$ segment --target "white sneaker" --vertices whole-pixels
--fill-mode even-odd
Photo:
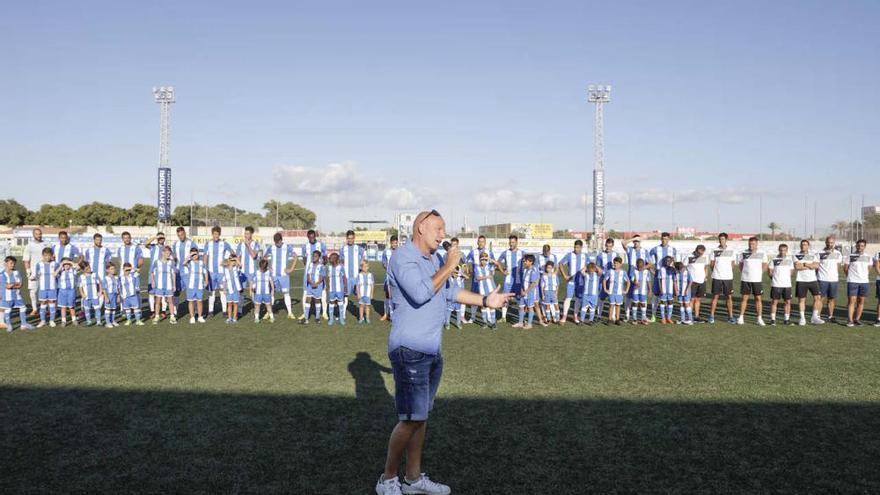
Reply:
[[[764,326],[766,325],[763,319],[759,317],[756,322],[758,326]]]
[[[384,481],[381,475],[377,482],[375,490],[378,495],[401,495],[401,485],[399,481],[396,477],[391,479],[385,480]]]
[[[405,478],[403,483],[401,485],[401,494],[414,495],[418,494],[425,495],[446,495],[451,493],[450,487],[430,480],[426,474],[422,473],[420,479],[412,483],[407,482]]]
[[[203,316],[202,318],[201,316],[196,320],[200,323],[205,323],[206,321]]]
[[[48,327],[54,328],[56,327],[56,323],[53,321],[49,321],[48,325],[50,326]]]
[[[195,317],[190,317],[189,322],[191,324],[195,324],[196,322],[196,321]]]
[[[815,325],[820,325],[825,324],[825,320],[818,316],[813,316],[811,319],[811,323]]]
[[[798,324],[800,326],[806,326],[806,319],[804,318],[800,318]]]
[[[737,324],[740,325],[744,325],[744,318],[743,316],[739,316],[737,319]]]

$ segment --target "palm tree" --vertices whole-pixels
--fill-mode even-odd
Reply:
[[[836,230],[838,235],[837,237],[841,239],[845,237],[845,233],[850,227],[849,222],[844,220],[839,220],[832,224],[832,229]]]
[[[771,236],[772,240],[775,240],[776,235],[776,231],[780,229],[780,225],[775,222],[770,222],[767,227],[767,228],[771,230]]]

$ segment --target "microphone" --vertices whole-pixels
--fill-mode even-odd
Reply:
[[[442,244],[443,249],[447,251],[450,249],[451,245],[449,241],[443,241]]]

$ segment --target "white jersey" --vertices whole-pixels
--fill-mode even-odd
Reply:
[[[796,270],[796,282],[806,283],[815,282],[817,281],[817,274],[815,269]],[[820,258],[814,253],[806,252],[808,253],[799,252],[794,255],[795,263],[803,263],[807,265],[818,262]]]
[[[706,267],[709,262],[709,258],[704,251],[703,255],[699,256],[694,253],[692,253],[685,257],[685,262],[687,266],[687,270],[691,277],[692,283],[699,284],[704,284],[706,280]]]
[[[848,267],[847,272],[847,277],[846,281],[849,283],[869,283],[869,273],[872,262],[872,258],[869,254],[865,253],[860,254],[856,253],[851,253],[844,259]]]
[[[762,282],[763,276],[763,266],[767,261],[767,256],[765,252],[760,250],[752,251],[748,249],[743,251],[739,255],[739,261],[742,265],[741,282],[758,283]]]
[[[820,251],[818,255],[819,261],[819,266],[817,273],[819,281],[835,283],[839,282],[839,266],[844,263],[844,256],[838,251],[833,249],[829,251],[827,250]]]
[[[42,251],[46,244],[42,241],[36,241],[31,239],[26,246],[24,250],[23,259],[24,262],[30,262],[31,266],[29,276],[33,281],[33,277],[36,264],[42,260]]]
[[[728,247],[722,248],[719,246],[709,251],[709,260],[714,263],[711,276],[713,280],[733,280],[733,264],[737,258],[737,253],[732,248]]]
[[[791,275],[794,270],[794,259],[790,254],[783,257],[778,255],[771,259],[769,264],[771,275],[771,287],[780,288],[789,288],[792,286],[791,281]]]

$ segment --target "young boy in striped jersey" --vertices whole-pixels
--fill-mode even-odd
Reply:
[[[235,253],[238,258],[243,281],[243,289],[250,289],[250,287],[257,272],[257,261],[261,255],[261,248],[259,242],[253,239],[254,228],[251,226],[246,226],[244,230],[244,238],[236,246]],[[242,301],[238,308],[238,316],[240,317],[244,306],[243,295]],[[248,290],[248,296],[252,298],[251,291]],[[256,303],[252,301],[256,309]]]
[[[224,240],[220,239],[221,229],[218,225],[211,228],[212,239],[206,242],[204,249],[205,262],[208,272],[208,290],[209,292],[207,314],[213,314],[216,296],[219,291],[219,294],[222,310],[221,312],[225,312],[227,308],[226,294],[222,289],[221,279],[225,265],[229,255],[232,251],[231,246]]]
[[[340,262],[338,253],[332,253],[329,257],[329,265],[326,270],[326,274],[328,297],[328,326],[333,326],[334,322],[334,306],[338,314],[340,325],[345,326],[345,317],[346,307],[344,303],[349,285],[347,279],[345,272],[345,268]]]
[[[456,312],[456,321],[455,325],[458,329],[462,329],[462,320],[465,309],[465,305],[460,305],[454,301],[447,302],[446,320],[444,328],[448,330],[450,328],[452,312]],[[449,287],[456,287],[460,289],[464,288],[465,284],[466,276],[462,271],[460,266],[456,266],[454,269],[447,282]]]
[[[631,303],[631,315],[630,322],[633,324],[648,324],[647,311],[647,304],[651,289],[652,282],[651,273],[647,267],[645,258],[638,258],[635,262],[631,276],[631,283],[629,292],[628,292]],[[639,319],[638,312],[641,311],[641,319]]]
[[[303,319],[308,319],[305,315],[306,298],[309,292],[307,274],[314,252],[318,252],[322,255],[327,252],[326,246],[324,242],[317,240],[317,234],[315,230],[311,229],[307,233],[307,243],[301,248],[301,257],[305,266],[303,277]],[[318,294],[320,303],[320,308],[319,319],[322,315],[324,319],[328,319],[326,304],[326,294],[323,290]]]
[[[392,235],[389,242],[390,246],[383,251],[382,263],[386,273],[383,285],[385,296],[383,311],[383,314],[379,321],[389,321],[393,316],[393,308],[391,304],[391,289],[389,281],[388,267],[393,253],[398,247],[398,239],[397,235]]]
[[[306,293],[304,301],[305,305],[303,324],[308,324],[312,305],[314,303],[316,312],[315,317],[316,322],[320,322],[321,316],[321,299],[324,293],[324,271],[321,262],[321,251],[313,251],[310,262],[307,266],[306,271]]]
[[[680,309],[680,313],[679,324],[693,325],[693,309],[691,305],[691,291],[693,280],[687,265],[681,262],[675,262],[676,277],[674,281],[676,297],[679,303]]]
[[[637,313],[638,308],[638,303],[633,300],[634,290],[635,285],[634,280],[636,273],[638,260],[646,261],[648,258],[648,250],[641,246],[640,235],[634,235],[631,240],[632,246],[628,247],[626,251],[626,258],[628,274],[631,280],[631,288],[627,295],[625,302],[625,318],[633,323],[637,323],[639,319],[635,317],[630,318],[630,311],[635,303]]]
[[[170,246],[165,246],[161,253],[159,260],[152,265],[151,278],[154,297],[160,301],[164,300],[169,308],[170,316],[168,321],[172,324],[177,324],[176,313],[172,298],[175,291],[176,275],[176,266],[172,257],[174,252]],[[152,321],[154,325],[158,324],[160,317],[159,312],[155,312]]]
[[[225,295],[227,320],[226,324],[237,324],[238,320],[238,307],[240,303],[240,296],[242,289],[242,285],[237,256],[233,254],[226,261],[226,266],[220,273],[220,277],[219,281],[220,285],[221,295]]]
[[[19,309],[20,327],[21,330],[30,330],[33,328],[27,323],[26,306],[21,296],[22,279],[18,271],[15,270],[16,258],[12,256],[7,256],[4,261],[4,269],[0,274],[0,286],[2,286],[2,299],[0,299],[0,307],[3,311],[3,318],[7,333],[13,331],[12,316],[13,309]]]
[[[101,279],[102,291],[104,298],[105,327],[108,328],[118,327],[119,325],[116,321],[116,312],[120,295],[120,287],[119,278],[116,273],[116,266],[112,261],[106,264],[106,273]]]
[[[541,276],[540,287],[541,301],[544,308],[544,314],[547,320],[559,324],[559,316],[558,295],[557,295],[559,280],[555,268],[555,262],[552,260],[547,260],[543,266],[544,272]]]
[[[589,262],[583,269],[581,273],[584,282],[584,286],[581,298],[580,318],[576,324],[584,324],[593,325],[595,319],[596,309],[598,305],[600,289],[603,280],[599,274],[597,265],[593,262]],[[589,320],[586,319],[589,311]]]
[[[493,274],[493,267],[489,264],[490,254],[484,251],[478,255],[478,264],[474,272],[474,281],[476,282],[478,293],[483,296],[489,295],[496,287]],[[483,323],[491,329],[496,329],[496,310],[492,308],[482,308],[482,315]]]
[[[250,292],[250,296],[254,305],[254,317],[255,323],[260,323],[260,311],[261,305],[266,307],[266,317],[270,323],[274,323],[274,316],[272,308],[274,300],[274,292],[275,288],[272,275],[269,271],[269,260],[265,259],[260,259],[258,264],[259,268],[249,286]]]
[[[535,258],[534,254],[528,254],[523,257],[520,282],[522,287],[519,305],[520,322],[512,326],[516,328],[532,329],[535,314],[538,309],[539,301],[539,292],[540,274],[534,266]],[[524,325],[522,321],[522,316],[527,311],[527,321]],[[544,327],[547,323],[541,322]]]
[[[674,264],[675,262],[673,256],[667,256],[662,260],[662,264],[657,273],[656,277],[655,286],[659,286],[659,297],[657,298],[660,308],[661,324],[672,324],[673,306],[675,295],[675,283],[674,281],[676,272]]]
[[[71,320],[73,326],[78,325],[76,314],[75,299],[76,301],[76,269],[72,260],[68,258],[63,258],[56,269],[55,276],[58,281],[58,289],[57,302],[61,315],[61,323],[62,327],[67,326],[67,321],[66,317],[69,313]]]
[[[298,260],[292,245],[288,245],[283,242],[282,233],[274,233],[272,244],[267,246],[265,252],[264,257],[270,261],[270,273],[273,278],[273,297],[275,292],[281,292],[283,296],[284,304],[287,311],[287,318],[292,320],[296,318],[293,314],[290,292],[290,275],[296,267]]]
[[[35,265],[34,272],[39,284],[38,299],[40,306],[40,321],[37,325],[38,329],[48,324],[51,328],[56,326],[54,321],[56,309],[57,295],[57,287],[56,270],[59,264],[53,260],[53,252],[51,247],[44,247],[41,253],[43,259]]]
[[[628,292],[630,284],[629,278],[626,273],[622,268],[622,259],[618,256],[613,259],[612,269],[605,273],[603,287],[606,294],[609,305],[608,322],[617,325],[621,325],[620,316],[620,310],[623,303],[624,294]]]
[[[120,289],[122,301],[122,309],[125,314],[126,321],[124,325],[129,327],[132,323],[132,313],[134,313],[135,325],[139,326],[143,326],[141,308],[139,277],[137,277],[132,264],[126,261],[123,265],[123,274],[120,279]]]
[[[185,261],[183,278],[190,317],[189,324],[201,323],[205,323],[204,314],[203,292],[208,283],[208,276],[206,267],[204,263],[200,258],[198,248],[194,246],[190,249],[188,259]]]
[[[678,257],[677,249],[670,245],[671,238],[671,234],[664,231],[661,235],[661,244],[654,247],[649,251],[648,259],[653,276],[653,282],[652,291],[655,297],[652,297],[652,314],[651,321],[655,321],[658,305],[663,306],[664,302],[660,298],[656,297],[658,294],[662,296],[663,293],[660,286],[661,278],[659,275],[660,270],[664,267],[666,258],[671,257],[674,263]],[[672,288],[670,284],[669,294],[671,294]],[[671,322],[671,312],[668,316]],[[664,315],[661,314],[661,320]],[[674,270],[673,266],[670,270]]]
[[[370,324],[371,300],[373,296],[375,280],[373,274],[369,272],[369,264],[366,260],[362,260],[360,264],[360,271],[357,276],[356,285],[359,308],[359,324]]]
[[[101,315],[102,304],[104,296],[100,277],[92,271],[91,265],[86,261],[80,261],[81,274],[79,284],[81,296],[81,303],[84,314],[86,325],[92,326],[91,315],[92,311],[94,311],[96,322],[99,326],[102,324]]]

